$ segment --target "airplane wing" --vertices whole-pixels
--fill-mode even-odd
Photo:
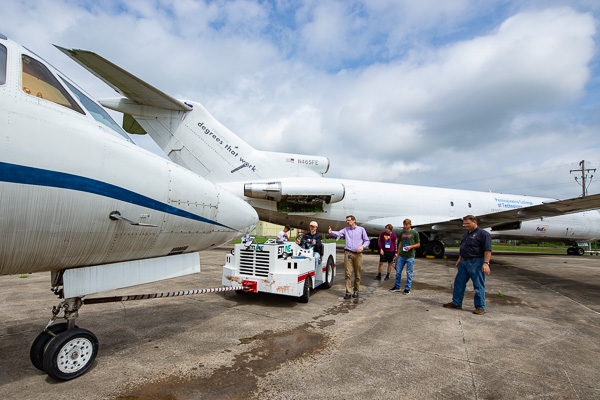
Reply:
[[[518,229],[520,221],[524,221],[544,217],[550,217],[600,208],[600,194],[594,194],[594,195],[555,201],[527,207],[512,209],[505,211],[480,215],[476,215],[478,226],[482,228],[492,228],[492,230],[499,230]],[[413,227],[423,230],[427,230],[453,232],[463,232],[462,218],[457,218],[452,220],[429,224],[417,225]]]
[[[139,104],[167,110],[180,111],[190,111],[192,108],[179,100],[175,99],[156,88],[148,84],[97,54],[88,50],[74,49],[68,49],[55,45],[54,46],[58,49],[88,70],[120,94]]]

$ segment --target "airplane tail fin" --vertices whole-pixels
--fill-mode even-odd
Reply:
[[[282,177],[307,177],[322,176],[329,168],[329,160],[324,157],[261,151],[255,149],[218,121],[199,103],[177,100],[93,52],[84,50],[56,47],[66,54],[118,92],[122,97],[98,100],[102,105],[124,114],[124,129],[130,133],[148,133],[152,138],[173,161],[214,182],[249,182]]]

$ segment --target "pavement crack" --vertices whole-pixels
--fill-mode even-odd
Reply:
[[[478,399],[478,395],[477,388],[472,368],[469,354],[465,336],[464,333],[462,322],[459,315],[459,326],[463,342],[464,350],[465,350],[466,358],[467,363],[472,382],[475,398],[476,399]]]
[[[573,390],[573,391],[579,400],[580,398],[580,397],[577,392],[577,391],[574,386],[566,370],[563,369],[563,371],[565,375],[566,376],[570,386]]]

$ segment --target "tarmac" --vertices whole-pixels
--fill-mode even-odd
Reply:
[[[486,314],[473,315],[473,287],[469,283],[462,311],[442,307],[451,297],[457,254],[450,251],[446,259],[416,259],[412,291],[408,295],[390,292],[394,280],[374,281],[378,262],[377,254],[365,254],[359,299],[343,300],[344,290],[343,262],[339,262],[333,288],[313,290],[308,304],[301,304],[294,298],[269,294],[237,294],[233,292],[83,306],[76,324],[95,333],[101,343],[98,356],[88,373],[71,381],[57,382],[32,366],[29,359],[30,344],[50,319],[52,306],[59,302],[49,290],[50,273],[0,277],[0,399],[125,399],[129,400],[238,399],[339,399],[354,398],[383,399],[600,399],[600,256],[535,255],[494,253],[486,286]],[[221,287],[221,268],[232,246],[201,252],[202,273],[120,290],[118,294],[138,294]],[[338,260],[342,261],[342,249],[338,246]]]

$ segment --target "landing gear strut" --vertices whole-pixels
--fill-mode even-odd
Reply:
[[[35,339],[30,350],[30,359],[35,367],[45,372],[54,379],[66,381],[77,377],[85,373],[92,365],[98,352],[98,341],[95,335],[89,330],[78,328],[75,324],[75,320],[78,316],[78,311],[82,304],[81,298],[70,298],[64,300],[52,310],[53,315],[47,326]],[[62,312],[67,322],[53,324]]]

